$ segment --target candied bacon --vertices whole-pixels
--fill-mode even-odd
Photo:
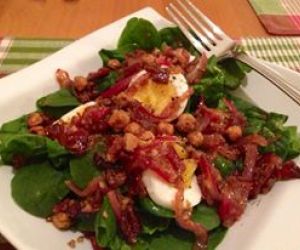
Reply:
[[[106,67],[104,67],[99,69],[95,72],[92,72],[88,74],[87,79],[89,81],[95,81],[104,77],[108,75],[110,71],[110,69]]]
[[[82,191],[79,187],[78,189],[77,185],[71,180],[69,180],[65,181],[66,186],[79,197],[85,197],[90,195],[94,193],[98,189],[103,189],[103,192],[107,191],[107,189],[105,187],[102,176],[97,176],[92,179]],[[102,182],[102,186],[101,184]]]
[[[283,164],[283,166],[279,169],[277,168],[275,172],[275,175],[278,180],[288,180],[296,178],[300,178],[300,167],[296,165],[297,164],[293,161],[288,161]]]
[[[282,167],[282,159],[276,155],[272,153],[269,153],[262,155],[259,160],[258,160],[254,169],[253,170],[253,188],[251,191],[251,198],[255,198],[258,194],[268,192],[276,181],[276,178],[274,178],[274,173]]]
[[[201,79],[206,69],[207,59],[206,55],[204,53],[202,56],[197,58],[188,64],[186,68],[186,76],[188,83],[193,84],[198,83]]]
[[[75,218],[80,212],[80,203],[78,200],[67,198],[65,198],[54,206],[53,211],[54,214],[61,213],[61,212],[66,213],[71,217],[69,218]]]
[[[180,227],[189,231],[195,234],[196,238],[196,243],[197,243],[193,249],[199,250],[203,250],[207,249],[208,238],[208,234],[206,228],[205,230],[204,226],[199,223],[195,222],[191,219],[192,209],[193,208],[189,206],[187,207],[184,206],[184,185],[182,182],[177,184],[177,192],[175,196],[174,208],[175,212],[175,217],[176,221],[180,226]]]
[[[109,201],[111,205],[119,225],[119,227],[123,236],[128,243],[132,244],[136,242],[138,234],[141,232],[141,223],[134,209],[133,205],[133,201],[127,197],[122,196],[114,190],[112,190],[107,193]]]
[[[200,168],[201,172],[201,173],[198,177],[198,182],[201,188],[202,193],[204,198],[208,204],[213,204],[219,201],[221,193],[220,195],[219,185],[221,181],[221,177],[219,172],[213,166],[205,157],[206,156],[201,156],[199,160],[198,161],[198,167]]]
[[[244,145],[245,155],[244,160],[244,164],[242,176],[247,178],[250,179],[253,177],[253,172],[254,174],[256,162],[259,155],[258,148],[257,150],[257,145],[248,143],[250,144],[248,144]]]
[[[232,225],[236,221],[240,218],[246,207],[248,199],[249,193],[252,187],[252,183],[251,182],[239,180],[239,178],[235,176],[231,176],[224,182],[220,188],[221,192],[221,197],[220,202],[218,208],[218,212],[224,226],[228,227]]]
[[[145,68],[146,71],[149,72],[151,77],[154,82],[161,83],[168,83],[169,79],[169,74],[167,70],[168,69],[148,65],[146,65]]]

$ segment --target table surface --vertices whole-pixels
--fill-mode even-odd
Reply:
[[[51,38],[78,38],[109,23],[118,19],[146,6],[151,6],[167,18],[167,14],[164,8],[171,0],[2,0],[0,3],[0,36],[36,37]],[[197,6],[230,35],[235,38],[243,36],[268,36],[247,0],[192,0]]]

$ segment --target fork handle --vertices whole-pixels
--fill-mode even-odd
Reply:
[[[277,87],[281,90],[292,99],[299,105],[300,105],[300,87],[299,89],[290,82],[281,76],[279,73],[269,66],[263,63],[259,60],[256,58],[251,56],[244,53],[241,53],[237,55],[236,54],[235,58],[240,61],[250,66],[259,73],[265,77],[269,80]]]

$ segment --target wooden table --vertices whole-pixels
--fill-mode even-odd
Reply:
[[[2,0],[0,3],[0,36],[10,35],[11,36],[55,38],[78,38],[113,21],[118,19],[146,6],[151,6],[167,18],[167,14],[164,8],[170,0]],[[243,36],[268,36],[263,28],[247,0],[192,0],[198,6],[227,32],[233,37],[236,38]]]

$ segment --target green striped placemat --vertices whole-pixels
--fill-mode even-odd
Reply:
[[[29,65],[42,59],[69,44],[73,41],[72,40],[58,39],[29,39],[8,37],[0,38],[0,75],[6,75],[21,69]],[[250,38],[244,38],[240,41],[246,52],[254,56],[268,61],[273,62],[300,72],[300,37],[278,37],[256,38],[248,37]]]

